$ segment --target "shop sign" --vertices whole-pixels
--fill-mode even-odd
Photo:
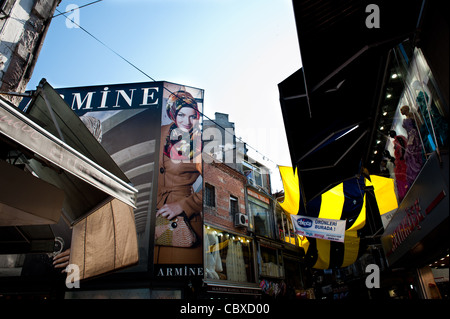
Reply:
[[[386,258],[390,266],[396,263],[427,236],[435,230],[444,220],[448,218],[448,188],[444,176],[449,174],[445,167],[448,167],[448,156],[442,156],[442,165],[434,152],[424,166],[421,172],[413,185],[406,195],[392,219],[386,227],[381,239]]]
[[[255,295],[259,295],[261,294],[261,290],[257,289],[253,289],[244,287],[238,287],[224,286],[208,285],[207,287],[207,291],[213,293],[223,293],[236,294]]]
[[[421,228],[421,223],[431,212],[436,205],[446,196],[445,191],[441,191],[428,207],[426,208],[425,212],[422,211],[418,197],[415,201],[413,205],[408,207],[404,209],[404,216],[402,220],[395,229],[391,236],[392,236],[392,248],[385,254],[388,256],[392,254],[410,235],[415,229],[420,230]]]
[[[156,270],[155,271],[157,278],[166,278],[187,277],[203,277],[204,274],[203,265],[155,265]]]
[[[303,236],[339,242],[344,242],[345,232],[346,220],[336,220],[310,217],[298,215],[291,215],[292,220],[295,230],[296,234]]]
[[[95,86],[75,88],[69,88],[57,89],[63,98],[72,109],[78,113],[82,113],[96,111],[103,111],[123,109],[140,108],[157,107],[160,103],[162,91],[160,85],[148,81],[143,83],[134,83],[128,84]]]
[[[262,195],[255,192],[249,188],[247,190],[249,195],[267,204],[270,204],[270,199]]]

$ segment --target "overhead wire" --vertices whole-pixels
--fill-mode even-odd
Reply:
[[[56,8],[59,14],[53,17],[63,16],[70,21],[79,28],[110,51],[132,67],[145,76],[154,82],[158,82],[156,80],[140,68],[119,53],[79,24],[72,19],[66,16],[66,13],[72,12],[74,10],[70,10],[67,12],[62,12]],[[268,161],[272,162],[274,164],[278,167],[278,164],[272,160],[267,156],[263,154],[254,147],[246,142],[245,142],[239,137],[225,129],[224,127],[212,119],[202,112],[198,112],[202,115],[222,129],[227,133],[235,137],[241,142],[245,144],[248,147],[254,150],[264,158]],[[104,0],[98,0],[82,6],[83,7],[97,3]],[[176,94],[166,87],[164,87],[170,94],[174,94],[176,97]]]
[[[60,11],[56,9],[59,13],[59,14],[53,16],[52,18],[54,18],[64,14],[73,12],[80,9],[94,4],[100,2],[104,0],[99,0],[80,6],[75,7],[75,8],[64,12],[60,12]]]

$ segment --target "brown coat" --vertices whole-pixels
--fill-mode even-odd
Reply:
[[[194,163],[176,162],[164,155],[163,150],[166,138],[169,133],[170,124],[161,127],[161,136],[158,173],[158,184],[157,209],[159,209],[166,203],[172,203],[178,201],[181,205],[183,210],[190,219],[191,225],[202,243],[202,191],[194,192],[192,185],[201,174],[201,163]],[[202,252],[201,245],[191,248],[184,248],[161,246],[155,246],[154,262],[158,264],[202,264]]]

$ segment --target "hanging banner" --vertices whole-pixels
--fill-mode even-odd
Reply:
[[[292,220],[295,230],[296,234],[303,236],[322,239],[332,241],[340,242],[344,242],[346,222],[345,220],[337,220],[317,218],[310,217],[298,215],[291,215]]]

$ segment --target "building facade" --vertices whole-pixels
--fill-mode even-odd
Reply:
[[[214,120],[206,120],[204,126],[204,142],[209,141],[211,136],[218,137],[220,142],[205,150],[203,155],[205,160],[204,167],[205,184],[204,192],[205,250],[205,297],[218,298],[234,294],[243,298],[271,299],[313,298],[314,294],[306,289],[305,271],[302,260],[305,251],[300,246],[300,238],[294,233],[290,216],[281,209],[275,194],[271,194],[270,176],[268,168],[248,156],[245,142],[236,140],[234,136],[234,123],[229,122],[228,114],[216,113]],[[234,269],[227,254],[235,255],[236,247],[240,270],[227,277],[227,270]],[[226,141],[223,135],[230,134]],[[242,275],[235,278],[235,273]]]
[[[61,0],[1,0],[0,5],[0,81],[1,84],[0,91],[7,92],[23,93],[31,76],[53,16],[56,8]],[[11,95],[10,100],[16,104],[20,101],[20,97],[13,98]]]
[[[448,76],[448,58],[449,27],[442,4],[432,1],[380,1],[355,3],[325,0],[314,2],[296,0],[293,4],[303,64],[301,69],[279,85],[283,112],[291,154],[303,181],[302,188],[312,190],[309,196],[329,184],[367,173],[392,178],[395,182],[398,208],[382,216],[380,221],[374,223],[369,233],[364,236],[368,243],[359,260],[348,269],[328,269],[317,273],[316,290],[327,299],[337,297],[345,279],[363,298],[430,299],[448,298],[448,159],[448,127],[449,117]],[[368,290],[364,283],[365,267],[370,264],[377,264],[381,270],[380,289]],[[303,130],[316,133],[297,141],[301,128],[292,126],[289,118],[297,118],[304,109]],[[325,163],[337,153],[341,156],[337,162]],[[328,22],[321,21],[325,12],[330,18]],[[328,55],[330,47],[337,48],[332,56]],[[400,15],[404,18],[400,25],[396,21]],[[379,21],[381,25],[375,26],[370,22]],[[313,170],[316,175],[307,175]]]

